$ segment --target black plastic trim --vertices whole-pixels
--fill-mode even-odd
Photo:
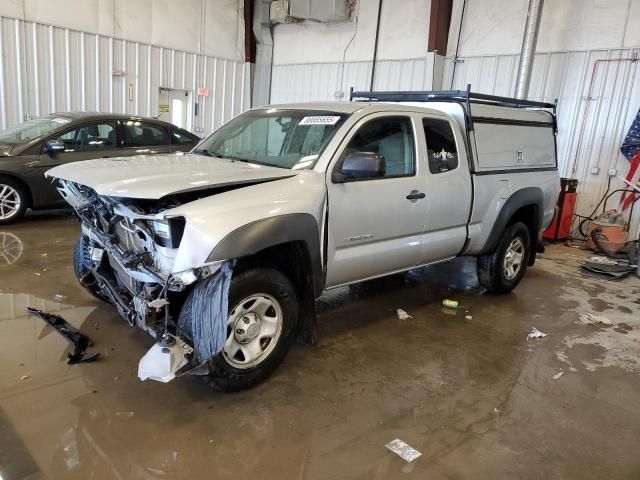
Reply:
[[[513,119],[509,119],[490,117],[484,117],[474,116],[473,119],[475,123],[480,123],[497,124],[506,125],[523,126],[540,127],[555,128],[554,122],[542,122],[519,120]]]
[[[485,244],[479,253],[481,255],[491,253],[495,250],[510,220],[516,211],[523,207],[534,205],[537,207],[538,218],[535,219],[536,223],[534,226],[534,230],[537,234],[543,221],[544,215],[544,208],[543,203],[544,195],[542,191],[539,187],[528,187],[517,191],[505,202],[498,215]],[[536,242],[536,238],[532,238],[532,242]]]
[[[504,169],[486,170],[478,172],[473,172],[473,174],[478,176],[491,175],[503,174],[520,173],[543,172],[544,171],[556,171],[559,169],[555,166],[551,167],[542,167],[520,168]]]
[[[324,289],[324,276],[320,252],[320,238],[319,227],[315,218],[311,214],[297,213],[272,217],[256,221],[243,226],[233,231],[223,238],[208,257],[208,262],[225,260],[250,256],[270,247],[297,241],[302,241],[306,246],[309,254],[314,282],[314,292],[317,298]]]

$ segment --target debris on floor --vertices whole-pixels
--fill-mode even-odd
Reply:
[[[527,341],[530,339],[539,338],[543,338],[549,335],[540,331],[535,327],[534,328],[533,326],[531,331],[527,336]]]
[[[473,317],[470,315],[466,315],[465,318],[467,320],[472,320]]]
[[[399,439],[395,439],[384,446],[388,449],[402,458],[408,462],[412,462],[418,458],[423,454],[403,441]]]
[[[554,375],[553,374],[553,379],[556,380],[560,378],[564,373],[565,372],[561,371],[560,372]]]
[[[67,297],[65,295],[59,294],[55,294],[54,296],[54,300],[59,302],[64,301]]]
[[[401,309],[397,309],[397,315],[400,320],[405,320],[413,317],[406,312],[405,310]]]
[[[86,349],[93,344],[89,337],[79,332],[79,330],[69,323],[63,318],[58,315],[42,311],[31,307],[27,307],[26,311],[28,315],[37,316],[49,325],[69,342],[74,345],[74,352],[67,355],[69,359],[67,363],[70,365],[80,363],[92,362],[98,358],[99,352],[87,353]]]
[[[30,378],[30,375],[26,374],[27,375],[22,375],[20,378],[20,380],[25,380]]]
[[[120,417],[121,418],[131,418],[134,416],[135,412],[131,411],[122,411],[120,412],[116,412],[116,416]]]
[[[616,265],[619,263],[618,262],[605,256],[591,256],[589,260],[590,262],[594,263],[598,263],[608,265]]]
[[[582,264],[581,268],[589,273],[601,275],[611,280],[618,280],[630,275],[635,272],[637,267],[634,265],[622,264],[614,263],[616,264],[611,264],[599,262],[586,262]]]
[[[442,304],[443,307],[448,308],[458,308],[459,304],[459,302],[455,300],[447,299],[443,299]]]
[[[611,325],[614,323],[605,316],[598,316],[588,312],[586,313],[580,313],[579,316],[580,321],[585,324],[590,324],[592,325],[600,323],[600,324]]]

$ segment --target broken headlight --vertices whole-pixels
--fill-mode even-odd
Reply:
[[[151,230],[153,231],[154,239],[155,243],[164,247],[171,248],[177,248],[181,241],[184,232],[185,224],[184,218],[180,217],[177,217],[168,219],[149,222]]]

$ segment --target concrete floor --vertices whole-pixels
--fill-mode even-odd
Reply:
[[[581,274],[578,267],[586,252],[562,246],[550,247],[512,295],[496,297],[478,292],[473,261],[463,260],[330,293],[319,300],[319,346],[296,345],[271,380],[250,391],[229,395],[212,393],[196,378],[184,378],[166,385],[137,380],[137,362],[152,342],[142,331],[128,327],[108,305],[99,303],[82,290],[74,278],[69,257],[80,227],[66,213],[32,215],[17,225],[0,228],[0,242],[18,241],[20,256],[10,265],[0,256],[0,479],[9,480],[26,478],[119,479],[190,478],[243,479],[485,478],[489,479],[562,478],[640,478],[640,314],[640,280],[634,277],[615,283]],[[24,315],[26,305],[58,312],[93,338],[102,357],[98,363],[70,366],[65,363],[67,344],[38,320]],[[424,454],[410,465],[384,448],[385,444],[398,437]],[[578,312],[600,312],[614,323],[609,327],[580,324]],[[457,299],[462,306],[455,315],[441,311],[440,302],[444,297]],[[548,334],[547,338],[526,341],[532,326]],[[395,309],[403,308],[414,318],[399,321]]]

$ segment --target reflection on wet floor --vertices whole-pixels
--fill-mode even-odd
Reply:
[[[77,285],[69,262],[79,225],[66,216],[27,220],[11,227],[10,232],[22,241],[22,256],[0,270],[0,471],[3,480],[23,478],[81,479],[256,478],[266,479],[459,478],[634,478],[640,467],[636,452],[640,427],[640,364],[631,363],[640,331],[638,304],[640,282],[632,278],[619,283],[607,283],[582,276],[577,268],[581,252],[552,247],[513,294],[496,298],[478,289],[474,259],[462,259],[331,291],[319,298],[319,344],[315,347],[296,345],[270,380],[252,390],[230,395],[211,393],[197,377],[183,378],[168,384],[137,380],[137,362],[153,341],[140,330],[127,326],[112,308],[91,298]],[[94,364],[66,365],[69,344],[37,319],[24,315],[26,305],[58,313],[93,339],[102,358]],[[598,308],[615,323],[607,327],[580,324],[576,316],[598,298]],[[424,454],[410,465],[383,447],[397,437]],[[532,325],[549,334],[545,339],[526,342]],[[448,314],[440,307],[443,297],[459,301],[460,306]],[[413,317],[402,321],[395,312],[400,307]]]

